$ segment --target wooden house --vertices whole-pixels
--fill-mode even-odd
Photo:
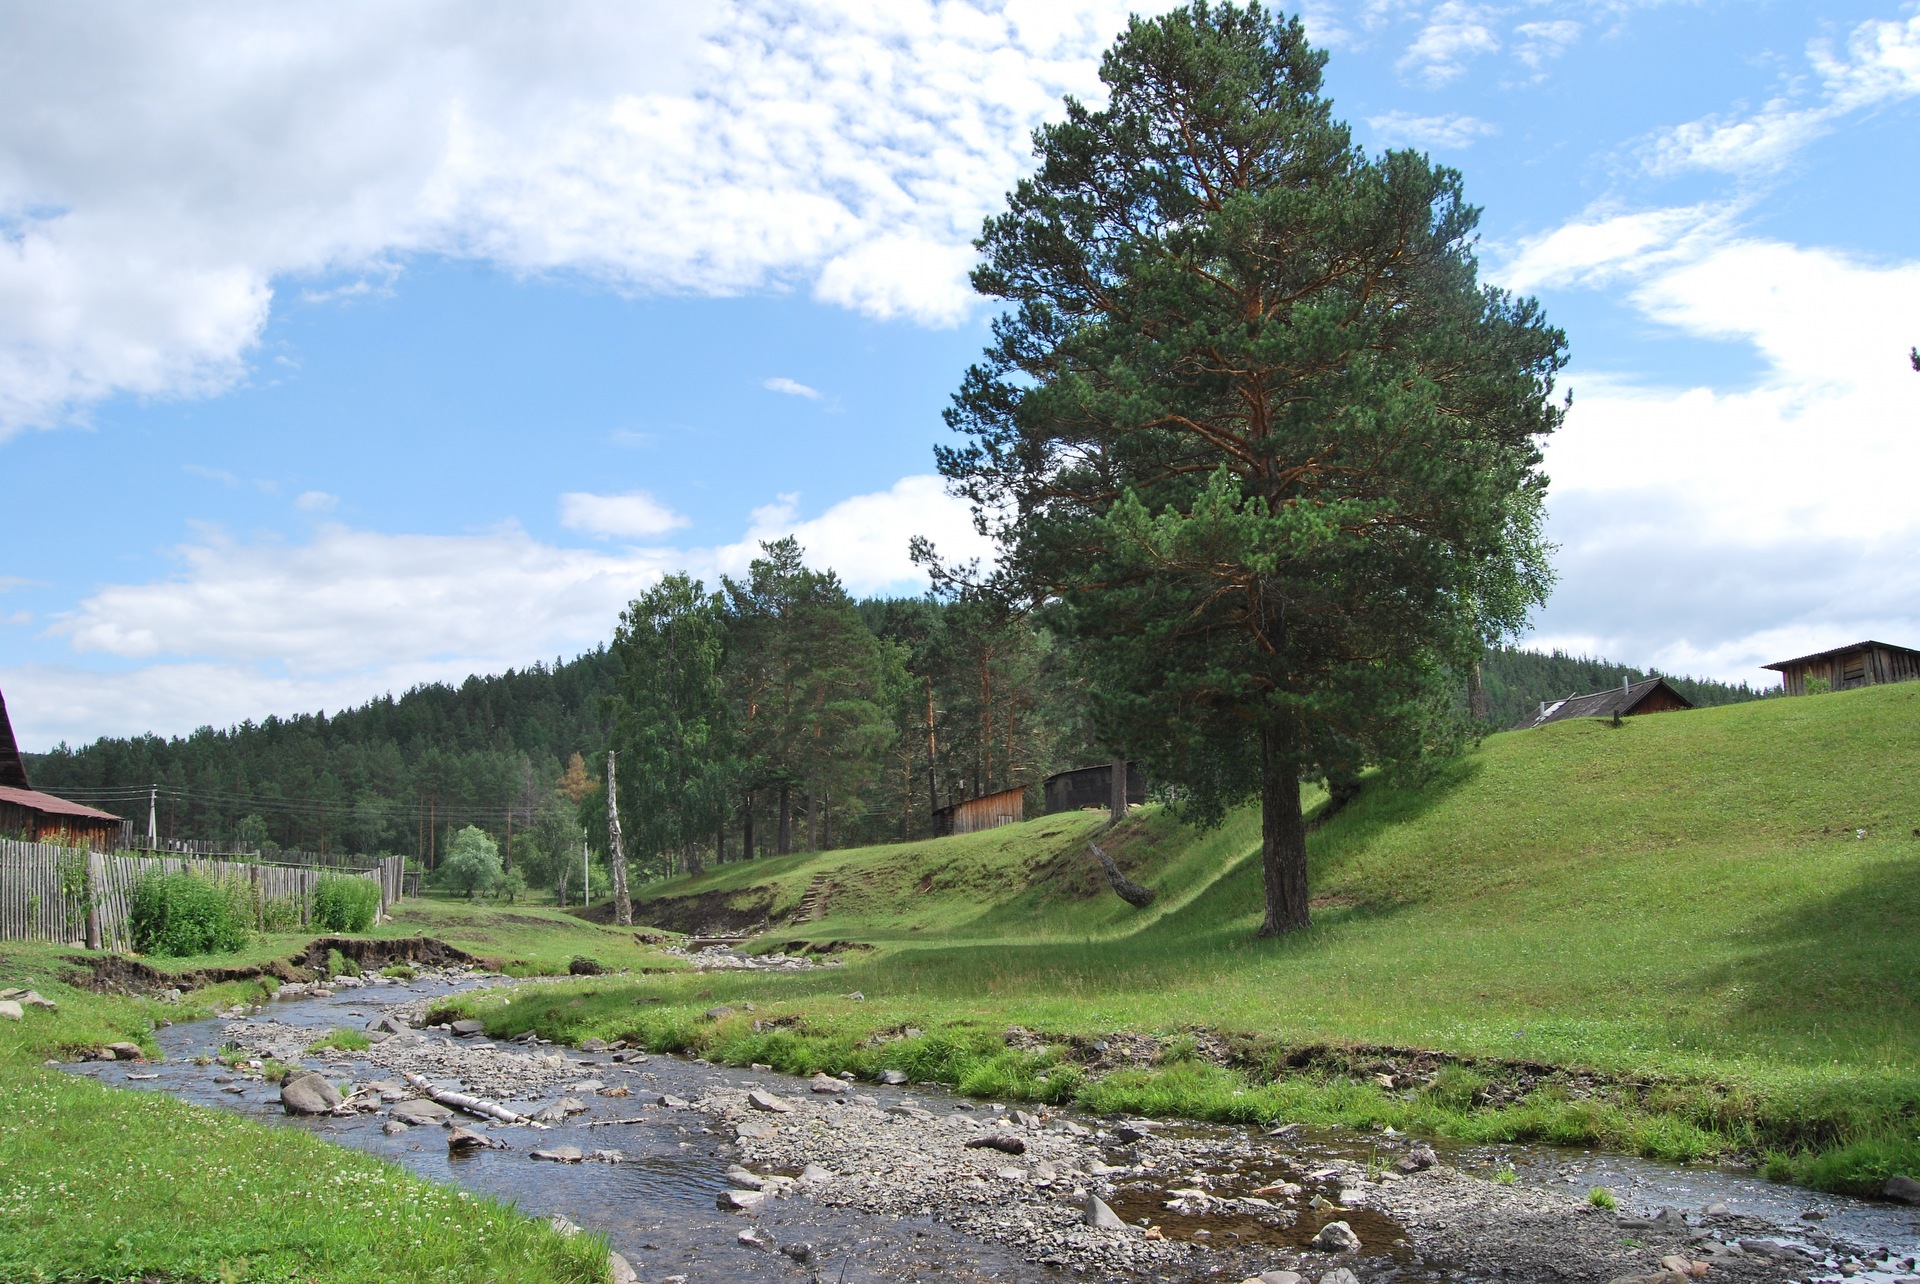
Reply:
[[[1920,651],[1870,640],[1823,652],[1768,664],[1762,667],[1781,673],[1784,693],[1791,695],[1806,695],[1808,679],[1826,681],[1827,689],[1835,691],[1865,686],[1920,679]]]
[[[1112,763],[1055,773],[1043,782],[1044,814],[1083,809],[1107,810],[1111,804]],[[1129,805],[1145,803],[1147,798],[1146,780],[1138,764],[1129,761],[1126,766],[1126,800]]]
[[[68,845],[80,845],[99,850],[111,850],[118,844],[122,821],[118,816],[33,790],[9,720],[3,694],[0,694],[0,836],[32,842],[56,842]]]
[[[938,809],[934,812],[936,836],[944,836],[977,832],[1024,820],[1025,787],[1015,787],[956,803]]]
[[[1671,687],[1664,678],[1656,676],[1636,682],[1624,681],[1621,687],[1584,695],[1573,695],[1561,701],[1543,701],[1535,712],[1522,719],[1513,729],[1522,730],[1572,718],[1606,718],[1634,716],[1694,708],[1692,702]]]

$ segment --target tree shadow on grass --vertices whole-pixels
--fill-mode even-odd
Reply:
[[[1839,844],[1809,848],[1810,860],[1858,860],[1858,868],[1846,888],[1821,900],[1794,902],[1738,930],[1738,938],[1749,945],[1733,962],[1704,972],[1696,980],[1701,991],[1726,995],[1725,1030],[1735,1041],[1748,1041],[1756,1051],[1772,1051],[1801,1060],[1914,1064],[1920,1057],[1920,842],[1903,840],[1855,858]]]

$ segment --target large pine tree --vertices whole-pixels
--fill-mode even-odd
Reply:
[[[1040,166],[984,229],[975,289],[1007,303],[983,362],[970,370],[947,418],[970,442],[939,453],[942,470],[1001,540],[1003,588],[1049,602],[1053,623],[1083,647],[1101,738],[1145,760],[1156,780],[1182,786],[1203,816],[1254,793],[1262,799],[1267,934],[1309,923],[1304,830],[1297,783],[1307,774],[1350,778],[1361,764],[1408,761],[1440,744],[1452,681],[1544,595],[1549,576],[1539,532],[1544,485],[1537,442],[1561,420],[1550,394],[1564,344],[1533,304],[1478,285],[1471,243],[1478,212],[1464,202],[1459,175],[1412,152],[1362,153],[1320,95],[1323,60],[1297,23],[1252,6],[1199,3],[1154,20],[1134,20],[1102,61],[1110,105],[1098,111],[1068,99],[1066,119],[1035,134]]]

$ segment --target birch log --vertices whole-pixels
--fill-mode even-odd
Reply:
[[[407,1071],[404,1076],[409,1085],[428,1096],[432,1100],[449,1108],[511,1124],[522,1124],[537,1128],[547,1127],[501,1105],[465,1094],[438,1088],[422,1076]]]

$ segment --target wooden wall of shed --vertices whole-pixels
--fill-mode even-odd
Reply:
[[[966,801],[953,807],[951,833],[958,834],[977,832],[1024,820],[1024,788],[1016,788]]]
[[[1790,695],[1805,695],[1808,676],[1826,681],[1830,690],[1842,690],[1901,681],[1920,680],[1920,659],[1906,651],[1877,646],[1848,651],[1797,664],[1782,672],[1783,690]]]
[[[1689,707],[1679,696],[1663,687],[1659,687],[1652,691],[1633,708],[1630,716],[1683,710]]]
[[[21,806],[15,803],[0,801],[0,836],[32,842],[85,847],[98,851],[114,850],[119,837],[120,822],[59,815]]]

